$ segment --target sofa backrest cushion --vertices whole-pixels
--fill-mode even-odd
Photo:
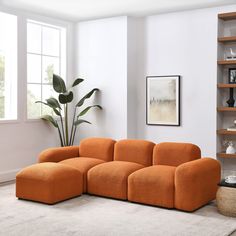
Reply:
[[[167,142],[163,142],[165,143],[160,143],[155,146],[153,153],[153,164],[156,165],[161,165],[178,166],[183,163],[202,158],[201,157],[201,151],[199,147],[193,144],[189,143],[181,143]]]
[[[152,155],[155,144],[149,141],[141,140],[134,140],[129,139],[125,140],[121,140],[119,141],[115,144],[114,159],[116,161],[125,161],[137,163],[146,166],[148,166],[152,165]]]
[[[106,161],[112,161],[113,159],[114,149],[114,145],[116,141],[108,138],[88,138],[81,141],[79,147],[79,156],[84,157],[95,158],[100,159]]]

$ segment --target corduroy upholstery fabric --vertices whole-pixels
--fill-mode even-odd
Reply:
[[[83,157],[87,157],[100,159],[104,161],[111,161],[113,160],[114,148],[116,141],[108,138],[89,138],[82,140],[80,143],[79,156]]]
[[[67,165],[75,168],[79,170],[83,175],[83,192],[86,193],[87,191],[87,173],[89,169],[99,164],[104,163],[104,161],[99,159],[93,158],[82,157],[78,157],[76,158],[72,158],[59,162],[61,164]]]
[[[170,166],[159,165],[155,165],[138,170],[130,175],[128,178],[128,200],[133,202],[137,202],[146,204],[159,206],[169,208],[174,208],[174,196],[175,188],[174,183],[175,171],[176,167]]]
[[[186,162],[202,158],[201,157],[201,152],[199,147],[193,144],[187,143],[186,143],[185,143],[163,142],[165,143],[160,143],[155,146],[153,153],[153,164],[156,165],[178,166]]]
[[[39,163],[48,162],[59,162],[63,160],[79,156],[79,146],[70,146],[66,147],[61,147],[49,148],[45,150],[40,153],[38,159]]]
[[[119,199],[126,200],[127,198],[127,180],[129,175],[135,171],[144,167],[144,166],[136,163],[120,161],[114,161],[98,165],[92,168],[88,172],[88,182],[87,180],[88,186],[88,193],[92,194]]]
[[[176,168],[175,179],[175,208],[186,211],[193,211],[206,204],[210,201],[215,199],[218,186],[216,185],[220,182],[221,174],[221,169],[220,164],[217,160],[209,158],[203,158],[198,160],[188,162],[183,164]]]
[[[46,162],[46,163],[35,164],[25,168],[17,174],[16,179],[16,197],[23,199],[36,201],[51,204],[77,196],[82,195],[83,183],[83,178],[81,173],[76,169],[62,164]]]
[[[123,161],[132,162],[143,165],[144,166],[148,166],[152,165],[152,155],[155,144],[149,141],[143,140],[134,140],[128,139],[126,140],[122,140],[118,141],[115,145],[114,156],[114,160],[117,161]]]

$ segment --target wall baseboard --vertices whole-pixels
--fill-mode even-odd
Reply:
[[[6,182],[9,181],[15,180],[16,174],[16,173],[20,171],[20,169],[16,169],[12,170],[3,172],[0,172],[0,183]]]

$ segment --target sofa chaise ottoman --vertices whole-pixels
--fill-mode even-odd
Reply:
[[[68,199],[78,196],[82,194],[83,186],[83,177],[81,173],[76,169],[65,165],[47,162],[46,163],[36,164],[30,166],[25,168],[17,174],[16,179],[16,196],[20,199],[31,200],[45,203],[52,204]]]

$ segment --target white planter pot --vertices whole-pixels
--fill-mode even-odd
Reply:
[[[226,153],[229,154],[235,154],[235,147],[234,149],[233,145],[229,145],[226,150]]]

